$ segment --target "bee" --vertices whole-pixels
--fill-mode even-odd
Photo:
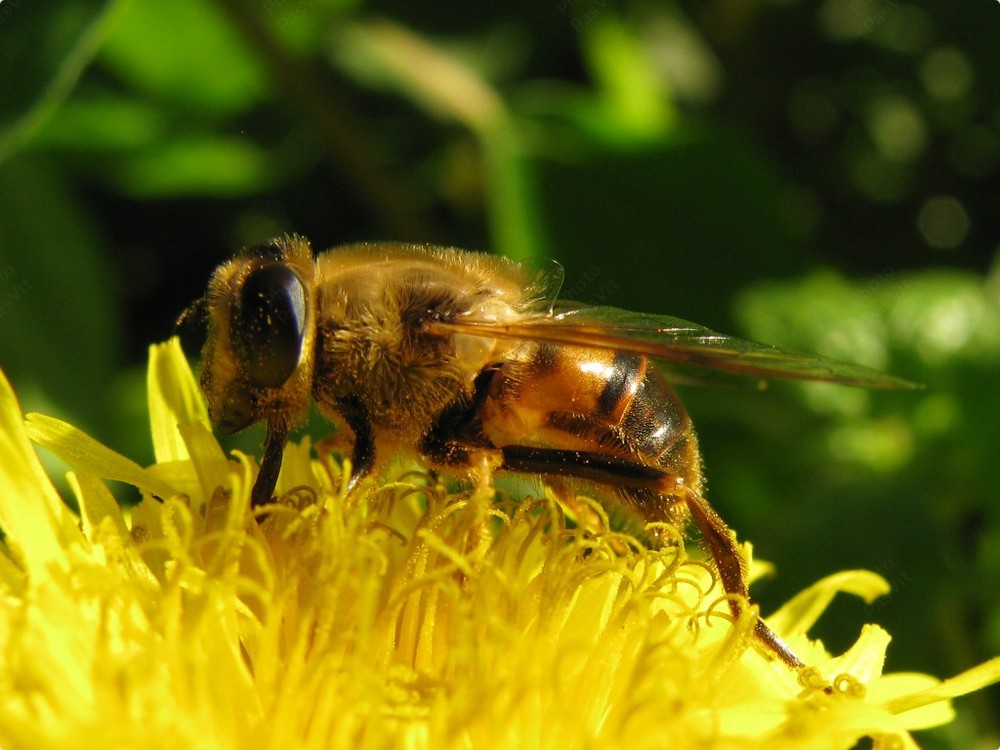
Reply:
[[[289,432],[305,420],[311,403],[352,440],[350,490],[402,451],[416,453],[430,468],[481,476],[494,470],[580,481],[601,490],[608,507],[623,508],[645,523],[664,522],[681,529],[694,522],[736,616],[749,600],[746,563],[731,530],[705,499],[701,457],[690,417],[656,361],[673,369],[708,369],[755,377],[805,379],[872,387],[909,387],[910,383],[866,368],[740,340],[679,319],[557,301],[558,274],[538,273],[504,258],[449,248],[383,243],[350,245],[314,256],[307,239],[287,235],[243,250],[216,270],[205,294],[181,318],[207,322],[200,380],[214,425],[230,434],[262,421],[267,425],[263,454],[250,500],[255,507],[271,502]],[[762,619],[755,626],[756,645],[794,669],[804,664]]]

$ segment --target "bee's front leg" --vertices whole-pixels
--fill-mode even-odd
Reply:
[[[351,458],[352,473],[348,485],[348,492],[352,492],[375,465],[375,442],[371,422],[365,407],[358,400],[345,398],[337,402],[338,412],[349,430],[353,433],[353,446]],[[258,508],[271,502],[281,467],[284,449],[291,428],[284,419],[275,418],[268,421],[263,453],[257,478],[251,493],[251,508]]]
[[[284,421],[273,420],[268,422],[263,454],[258,474],[251,492],[251,508],[255,509],[263,506],[271,502],[281,467],[284,448],[287,442],[289,431]]]

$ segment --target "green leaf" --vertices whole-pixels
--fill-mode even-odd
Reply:
[[[0,6],[0,65],[5,72],[4,86],[0,86],[0,163],[9,158],[29,141],[68,95],[100,46],[125,0],[113,0],[99,4],[82,0],[66,0],[55,6],[21,0],[8,0]]]
[[[674,119],[674,114],[668,94],[658,80],[650,63],[649,53],[626,25],[608,14],[587,28],[583,35],[584,47],[593,76],[599,87],[600,114],[593,122],[604,132],[626,140],[642,140],[659,137],[668,130]]]
[[[124,80],[142,92],[183,106],[202,115],[223,115],[244,111],[260,100],[266,88],[265,74],[259,62],[232,24],[211,3],[198,0],[176,0],[166,3],[149,0],[132,0],[101,53],[101,60]]]
[[[387,22],[344,25],[334,37],[331,52],[332,61],[365,85],[398,93],[433,117],[457,122],[475,135],[481,148],[494,245],[497,251],[518,260],[546,255],[547,244],[539,225],[535,187],[519,124],[510,114],[498,91],[466,61],[448,52],[441,46],[403,27]]]
[[[35,142],[37,146],[87,152],[112,152],[148,146],[168,134],[170,122],[166,112],[150,103],[106,91],[90,91],[85,95],[72,97],[60,106],[58,117],[52,118],[41,128]]]
[[[111,374],[119,359],[119,307],[115,281],[102,254],[94,228],[75,207],[71,195],[48,163],[38,158],[19,157],[4,166],[0,178],[0,274],[0,357],[27,408],[62,414],[97,434],[106,434],[108,419],[105,400]]]
[[[830,272],[815,274],[796,284],[762,284],[744,293],[737,302],[740,317],[753,336],[796,349],[811,345],[825,355],[841,359],[849,358],[882,369],[890,368],[890,350],[904,350],[934,368],[999,356],[1000,348],[1000,305],[976,274],[936,270],[920,274],[884,276],[856,282]]]
[[[173,139],[129,156],[113,168],[112,172],[124,191],[131,195],[149,198],[182,195],[218,196],[225,197],[252,194],[261,189],[274,186],[277,166],[270,153],[248,139],[205,134]]]
[[[563,297],[593,304],[611,305],[639,311],[671,314],[727,333],[734,329],[723,302],[757,276],[788,276],[808,263],[808,254],[795,247],[781,212],[781,183],[773,169],[741,140],[727,133],[706,128],[676,127],[657,141],[613,141],[564,121],[545,123],[552,140],[561,132],[560,146],[572,142],[572,153],[538,153],[532,164],[538,185],[536,207],[551,245],[568,272]]]

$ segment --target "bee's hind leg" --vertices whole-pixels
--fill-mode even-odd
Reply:
[[[749,597],[746,563],[731,530],[702,496],[689,487],[679,478],[652,466],[603,453],[522,446],[505,446],[498,449],[503,457],[499,468],[511,471],[573,477],[615,487],[653,490],[663,497],[672,497],[686,504],[702,536],[702,543],[714,561],[720,581],[729,598],[729,604],[734,617],[739,616]],[[757,643],[766,651],[795,670],[805,665],[784,642],[762,619],[758,618],[754,633]]]
[[[703,497],[686,486],[680,485],[673,492],[682,495],[702,535],[703,542],[717,565],[718,573],[724,589],[730,596],[730,608],[735,618],[740,614],[743,601],[750,602],[745,559],[737,547],[735,535]],[[763,619],[758,617],[754,633],[757,640],[765,649],[793,669],[798,669],[806,666],[788,646],[766,623]]]

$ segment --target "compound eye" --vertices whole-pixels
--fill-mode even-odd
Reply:
[[[265,387],[279,387],[285,383],[297,366],[303,341],[306,315],[305,291],[299,278],[287,266],[272,264],[257,269],[250,273],[241,290],[238,305],[234,311],[232,326],[232,339],[246,369],[246,373],[255,384]]]

